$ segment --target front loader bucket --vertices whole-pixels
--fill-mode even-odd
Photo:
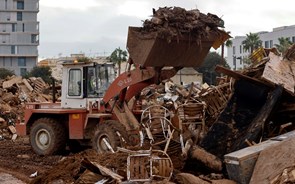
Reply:
[[[161,67],[165,66],[182,67],[196,67],[201,65],[204,59],[208,53],[211,47],[214,43],[214,46],[222,44],[228,37],[226,39],[221,37],[218,33],[213,33],[207,38],[200,40],[193,39],[188,36],[182,36],[177,39],[173,39],[169,43],[167,39],[160,38],[156,33],[144,34],[140,32],[140,28],[136,27],[129,27],[127,44],[127,48],[131,58],[135,64],[137,64],[148,67]]]

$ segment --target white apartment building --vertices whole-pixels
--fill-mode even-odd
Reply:
[[[24,75],[26,72],[31,70],[37,64],[39,39],[39,23],[37,20],[37,15],[39,11],[39,0],[0,0],[0,68],[5,68],[13,71],[17,75]]]
[[[291,42],[295,43],[295,25],[291,25],[293,26],[286,26],[274,28],[272,32],[268,32],[264,31],[262,32],[258,32],[259,37],[262,42],[262,46],[265,48],[270,48],[274,47],[275,44],[279,44],[278,38],[284,37],[289,39]],[[245,51],[243,47],[242,43],[246,38],[246,36],[236,36],[232,41],[232,47],[227,47],[227,62],[231,68],[232,70],[236,70],[244,68],[245,63],[244,65],[243,59],[248,57],[250,53]]]

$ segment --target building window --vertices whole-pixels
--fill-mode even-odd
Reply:
[[[17,1],[17,9],[22,10],[24,10],[24,1]]]
[[[12,24],[12,32],[16,32],[17,31],[17,27],[16,24]]]
[[[17,21],[22,21],[23,20],[23,16],[22,12],[17,12]]]
[[[269,41],[265,41],[265,48],[269,48]]]
[[[26,66],[26,58],[24,57],[19,57],[18,60],[18,66]]]
[[[21,76],[25,76],[27,73],[27,69],[25,68],[20,68],[20,74]]]
[[[7,0],[5,0],[5,10],[7,10]]]
[[[233,55],[235,55],[235,46],[233,46]]]
[[[292,43],[295,43],[295,36],[293,36],[292,39]]]
[[[23,22],[22,27],[22,31],[25,32],[25,24]]]
[[[6,66],[7,67],[12,66],[12,57],[5,57],[3,61],[3,66],[5,67]]]
[[[242,45],[240,45],[240,53],[242,53]]]
[[[32,34],[31,37],[31,43],[38,43],[39,41],[38,35]]]
[[[11,54],[16,54],[16,47],[17,46],[13,45],[11,47]]]
[[[274,47],[273,46],[273,40],[270,40],[270,48]]]

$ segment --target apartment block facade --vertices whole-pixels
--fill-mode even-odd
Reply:
[[[23,75],[27,72],[31,70],[37,64],[38,56],[39,34],[39,23],[37,20],[37,15],[39,11],[39,0],[0,0],[0,68],[5,68],[13,71],[17,75]]]
[[[231,47],[227,47],[227,62],[231,68],[231,69],[236,70],[244,68],[245,64],[243,59],[249,57],[249,52],[244,50],[242,43],[246,38],[246,36],[236,36],[233,40],[232,38],[232,43],[233,43]],[[275,44],[279,44],[279,43],[278,39],[282,37],[287,38],[293,43],[295,43],[295,25],[291,25],[293,26],[286,26],[274,28],[272,32],[268,32],[264,31],[262,32],[258,32],[259,37],[262,42],[262,46],[265,48],[270,48],[275,47]]]

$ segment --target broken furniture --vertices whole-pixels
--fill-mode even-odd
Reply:
[[[166,145],[167,141],[169,145],[169,143],[173,133],[171,126],[172,126],[171,121],[170,119],[171,115],[168,109],[162,106],[158,105],[154,105],[149,107],[144,110],[141,116],[141,124],[144,129],[144,133],[150,141],[151,146]],[[143,144],[145,137],[146,136],[142,136],[141,141],[141,145]]]
[[[177,114],[180,120],[179,122],[180,136],[180,141],[183,154],[185,155],[187,154],[185,150],[185,141],[191,138],[195,141],[192,142],[196,143],[199,142],[200,137],[201,139],[201,134],[204,134],[205,128],[205,112],[206,106],[204,103],[200,102],[188,102],[188,103],[180,105],[177,110]],[[187,135],[185,131],[189,131],[187,133],[190,133]]]
[[[160,150],[142,150],[138,151],[129,151],[129,155],[127,159],[127,180],[131,182],[139,181],[140,182],[147,182],[151,181],[156,180],[160,181],[165,179],[169,181],[172,175],[173,169],[173,164],[169,156],[164,152]]]

